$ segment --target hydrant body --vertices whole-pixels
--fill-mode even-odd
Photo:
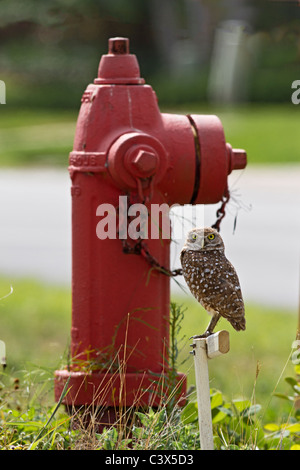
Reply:
[[[101,58],[98,75],[93,84],[89,84],[83,95],[69,167],[72,184],[72,305],[71,362],[69,367],[55,372],[55,395],[58,400],[67,381],[69,390],[63,401],[68,405],[98,405],[103,407],[158,406],[166,392],[161,382],[168,371],[170,279],[157,265],[169,269],[170,237],[164,237],[161,230],[162,221],[154,208],[176,204],[210,204],[219,202],[226,191],[228,174],[235,168],[243,168],[246,164],[245,152],[232,149],[225,141],[222,124],[216,116],[186,116],[160,113],[154,90],[141,79],[136,56],[129,53],[127,38],[114,38],[109,41],[109,53]],[[139,241],[130,237],[128,210],[136,203],[143,204],[148,210],[148,233],[143,237],[148,251],[156,261],[156,265],[151,264],[148,258],[133,250]],[[185,375],[177,373],[178,397],[185,395]],[[105,214],[107,218],[107,237],[98,231]],[[157,227],[156,236],[151,236],[150,227]],[[165,213],[163,223],[171,223]],[[129,254],[123,246],[134,248]]]

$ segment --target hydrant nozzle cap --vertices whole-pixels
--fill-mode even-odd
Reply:
[[[129,53],[129,38],[115,37],[108,40],[108,54],[102,56],[99,64],[98,73],[98,77],[94,81],[95,84],[144,84],[145,83],[144,79],[140,77],[140,71],[138,62],[135,55]]]
[[[246,167],[247,163],[247,155],[244,149],[233,149],[229,143],[226,143],[227,154],[228,160],[228,174],[229,174],[234,170],[239,169],[243,169]]]

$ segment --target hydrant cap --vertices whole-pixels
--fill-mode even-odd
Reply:
[[[108,53],[111,54],[129,54],[129,40],[128,38],[120,37],[116,37],[114,38],[110,38],[108,42]]]
[[[145,83],[144,79],[140,77],[140,71],[138,62],[135,55],[129,53],[129,38],[116,37],[114,38],[110,38],[108,42],[108,54],[102,56],[99,64],[98,73],[98,77],[94,81],[95,84],[144,84]]]

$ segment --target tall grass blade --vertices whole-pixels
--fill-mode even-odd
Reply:
[[[48,426],[54,417],[68,391],[68,385],[71,377],[70,375],[64,387],[58,402],[52,413],[46,423],[40,431],[37,436],[31,444],[28,449],[29,450],[34,450],[44,431]]]

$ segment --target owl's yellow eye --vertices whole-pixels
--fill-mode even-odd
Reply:
[[[208,239],[212,240],[216,237],[215,236],[214,234],[210,234],[209,236],[208,234]]]
[[[195,234],[193,234],[192,237],[193,240],[196,240],[197,239],[197,235]]]

